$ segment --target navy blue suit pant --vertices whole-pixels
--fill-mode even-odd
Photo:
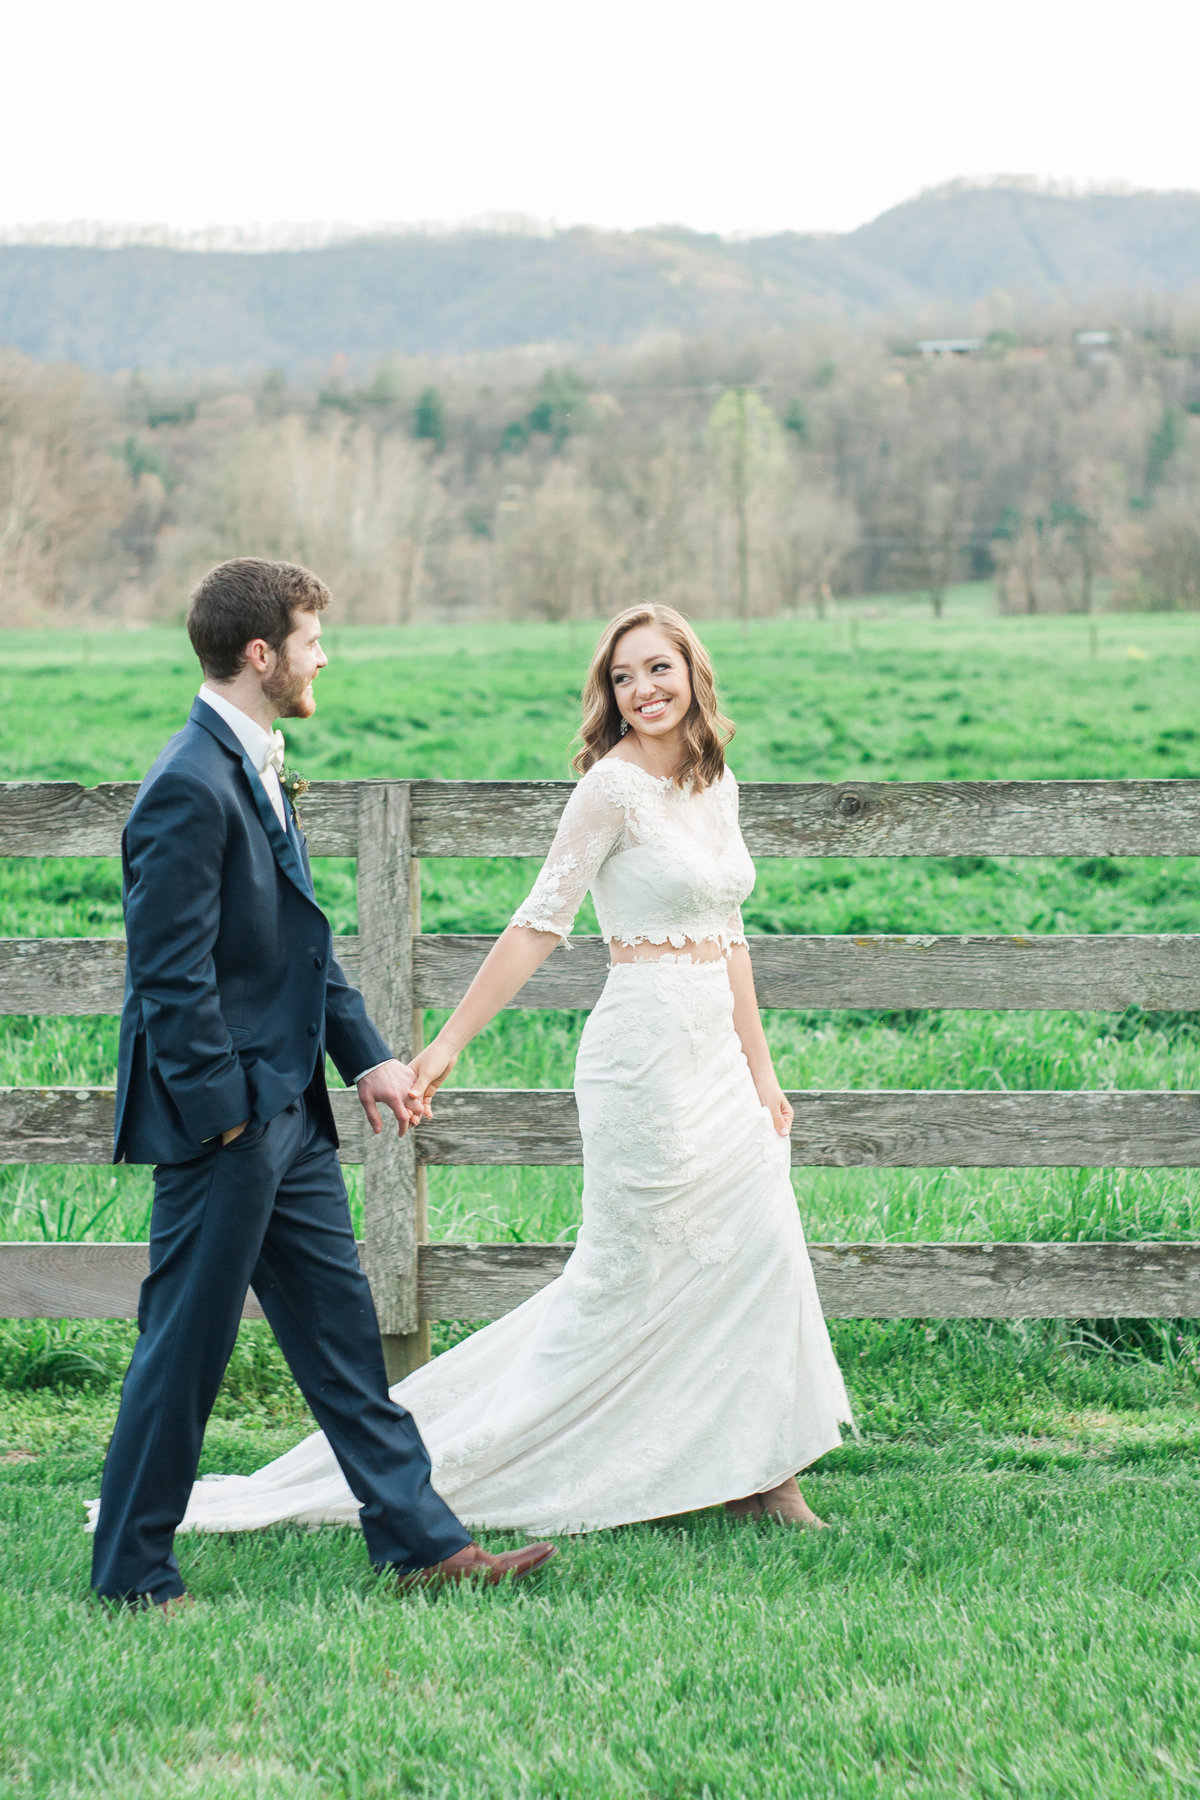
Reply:
[[[376,1315],[367,1280],[360,1269],[340,1166],[327,1131],[303,1095],[275,1117],[187,1162],[156,1166],[149,1274],[139,1297],[139,1337],[127,1375],[103,1479],[93,1561],[93,1587],[103,1596],[137,1603],[160,1602],[184,1592],[172,1544],[195,1478],[206,1424],[235,1341],[247,1286],[253,1288],[291,1369],[362,1508],[360,1516],[371,1563],[404,1572],[430,1566],[462,1549],[472,1539],[431,1486],[429,1458],[410,1414],[389,1398]]]

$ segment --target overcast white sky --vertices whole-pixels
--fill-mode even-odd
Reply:
[[[208,0],[190,7],[157,0],[7,0],[0,40],[0,228],[77,220],[161,222],[181,229],[278,221],[455,222],[491,213],[524,213],[544,221],[628,227],[672,221],[719,232],[850,228],[924,188],[955,177],[1002,172],[1151,187],[1200,187],[1200,142],[1195,99],[1200,29],[1197,0],[1148,0],[1136,7],[1068,0],[1008,0],[995,8],[961,0],[724,0],[323,0]]]

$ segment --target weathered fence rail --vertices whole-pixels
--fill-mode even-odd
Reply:
[[[1082,1091],[886,1090],[790,1090],[795,1116],[791,1138],[793,1164],[817,1167],[1200,1167],[1200,1094],[1167,1090]],[[435,1117],[414,1133],[416,1166],[481,1165],[549,1166],[579,1163],[581,1139],[571,1090],[443,1089],[436,1100]],[[103,1162],[110,1153],[114,1107],[112,1089],[0,1089],[0,1162],[59,1164]],[[355,1094],[341,1090],[332,1095],[344,1164],[363,1163],[377,1142],[366,1129]]]
[[[1200,855],[1200,780],[797,784],[746,784],[741,788],[743,833],[754,856],[1138,855]],[[411,793],[411,851],[415,857],[536,856],[546,852],[571,785],[567,782],[418,781],[397,783],[315,782],[304,798],[305,828],[314,855],[356,856],[359,849],[363,794],[374,787],[404,788]],[[133,782],[85,788],[66,782],[0,784],[0,856],[117,855],[120,832],[137,789]]]
[[[1085,1316],[1200,1316],[1200,1243],[1114,1243],[1019,1243],[817,1244],[809,1246],[823,1307],[832,1317],[912,1317],[917,1293],[923,1318],[1048,1318],[1079,1316],[1081,1288],[1088,1294]],[[7,1317],[132,1317],[147,1262],[145,1245],[126,1243],[14,1244],[0,1244],[0,1273]],[[423,1317],[487,1319],[501,1316],[562,1271],[571,1247],[567,1245],[439,1243],[418,1246],[418,1296]],[[261,1311],[251,1294],[243,1316],[260,1319]]]
[[[1200,1010],[1200,935],[1126,936],[1113,934],[1082,937],[769,936],[750,941],[760,1003],[769,1008],[834,1009],[1087,1010]],[[121,1011],[126,956],[121,939],[0,939],[0,1014],[111,1014]],[[413,999],[417,1008],[456,1005],[495,938],[483,935],[419,934],[413,937]],[[609,959],[600,938],[573,938],[571,956],[550,958],[510,1005],[518,1009],[589,1008],[599,998]],[[360,938],[335,938],[338,955],[353,978],[360,977]]]
[[[418,864],[421,857],[539,856],[547,849],[570,783],[410,782],[315,783],[304,802],[311,853],[357,858],[359,933],[337,945],[383,1031],[403,1054],[419,1044],[423,1009],[456,1003],[494,938],[420,933]],[[755,856],[1200,856],[1200,781],[752,784],[742,787],[742,825]],[[372,1281],[393,1372],[425,1356],[430,1319],[497,1316],[556,1275],[569,1252],[565,1246],[427,1244],[424,1174],[427,1165],[577,1163],[581,1149],[572,1094],[558,1091],[443,1090],[433,1119],[404,1140],[367,1134],[354,1094],[335,1094],[344,1161],[364,1163],[364,1263]],[[755,937],[750,945],[761,999],[766,1007],[865,1009],[1200,1010],[1200,936],[1181,935]],[[1200,1167],[1200,1095],[1175,1092],[882,1091],[794,1092],[793,1161],[811,1166]],[[812,1246],[822,1302],[832,1316],[1006,1317],[1200,1314],[1200,1244],[884,1244]],[[130,1316],[146,1260],[143,1244],[0,1244],[0,1316]],[[117,939],[0,939],[0,1013],[78,1015],[118,1012],[124,976],[124,945]],[[114,856],[136,785],[0,784],[0,856]],[[113,1101],[110,1089],[0,1089],[0,1162],[102,1162],[109,1156]],[[581,937],[567,956],[555,953],[512,1004],[521,1008],[587,1008],[598,998],[607,962],[601,942]]]

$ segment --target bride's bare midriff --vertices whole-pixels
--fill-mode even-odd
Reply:
[[[607,941],[612,964],[641,961],[662,960],[695,963],[727,960],[727,954],[718,941],[712,939],[698,940],[686,939],[682,945],[662,944],[645,941],[632,945],[613,940]]]

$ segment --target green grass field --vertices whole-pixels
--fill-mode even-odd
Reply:
[[[1175,1796],[1200,1794],[1197,1538],[1200,1337],[1180,1321],[1011,1326],[912,1323],[835,1325],[863,1439],[826,1459],[805,1485],[834,1528],[818,1539],[726,1525],[709,1515],[574,1542],[530,1592],[396,1599],[370,1577],[355,1533],[285,1531],[183,1544],[184,1573],[201,1604],[177,1621],[101,1618],[90,1609],[80,1499],[94,1492],[131,1332],[126,1324],[0,1323],[0,1630],[9,1678],[0,1694],[0,1795],[489,1796]],[[938,626],[898,607],[831,623],[706,628],[738,735],[729,758],[742,780],[1147,776],[1200,774],[1200,623],[1186,617],[1101,617],[1091,658],[1087,620],[990,620],[966,603]],[[562,777],[592,633],[582,626],[376,632],[333,626],[318,718],[290,732],[290,759],[309,776]],[[752,930],[845,932],[1200,930],[1200,886],[1194,861],[963,859],[765,862],[747,916]],[[776,1014],[768,1027],[787,1086],[1200,1087],[1200,1031],[1187,1015]],[[811,1237],[1093,1239],[1195,1236],[1200,1185],[1192,1171],[796,1171],[799,1202]],[[136,779],[183,716],[198,679],[181,632],[10,635],[0,676],[0,779]],[[143,1237],[150,1193],[143,1170],[0,1168],[0,1233],[11,1238]],[[434,1171],[433,1236],[567,1240],[577,1221],[577,1170]],[[308,1429],[303,1408],[262,1328],[244,1329],[206,1444],[204,1468],[249,1470]],[[119,933],[119,876],[113,862],[0,863],[3,935]],[[111,1082],[115,1020],[11,1020],[0,1034],[0,1084]],[[580,1017],[509,1014],[477,1042],[457,1079],[477,1085],[567,1085]],[[465,861],[423,865],[425,928],[495,930],[532,879],[532,864]],[[317,886],[338,930],[355,926],[351,865],[319,863]]]

